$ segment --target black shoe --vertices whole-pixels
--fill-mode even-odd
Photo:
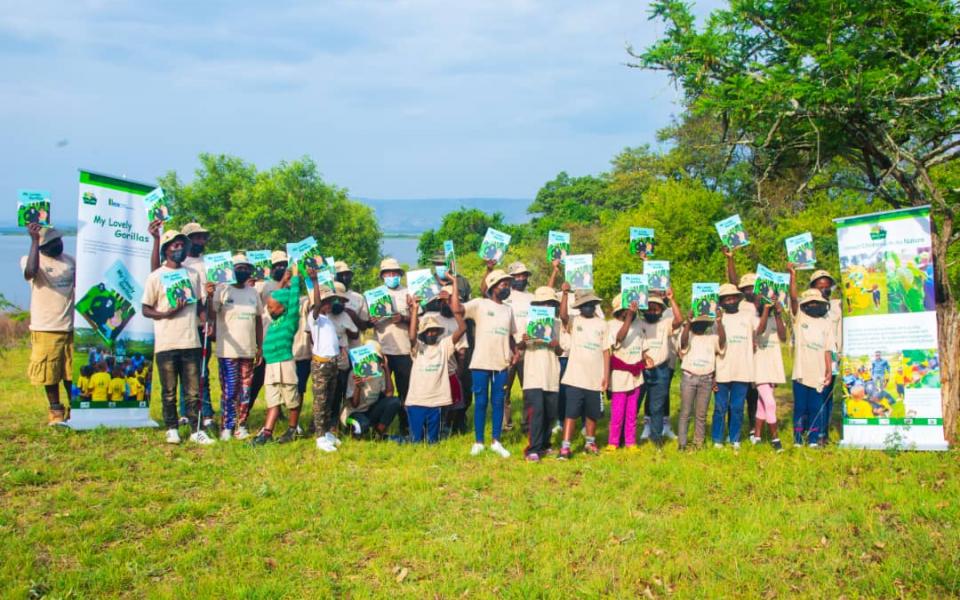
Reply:
[[[296,428],[288,428],[286,431],[277,441],[278,444],[284,444],[292,442],[301,438],[302,436],[297,432]]]
[[[271,433],[270,435],[261,431],[252,439],[251,444],[253,446],[261,446],[273,441]]]
[[[779,453],[783,452],[783,448],[780,440],[778,439],[774,439],[771,443],[776,452]]]

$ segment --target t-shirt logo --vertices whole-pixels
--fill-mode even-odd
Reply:
[[[492,311],[488,311],[487,314],[487,316],[491,317],[495,317],[495,313]]]

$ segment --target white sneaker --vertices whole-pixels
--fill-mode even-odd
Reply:
[[[331,452],[337,452],[337,447],[324,436],[316,439],[316,446],[319,450],[330,453]]]
[[[761,440],[761,438],[754,436],[756,435],[751,434],[750,437],[750,441],[752,445],[754,445],[758,444]]]
[[[649,440],[650,436],[651,436],[650,423],[648,418],[644,418],[644,426],[640,438],[641,441],[645,441]]]
[[[234,437],[239,440],[244,440],[249,438],[250,436],[249,432],[246,426],[239,426],[234,433]]]
[[[171,444],[181,444],[181,439],[179,433],[177,429],[168,429],[166,433],[166,443]]]
[[[222,429],[220,435],[220,441],[226,442],[231,440],[233,436],[233,431],[230,429]]]
[[[552,434],[555,435],[562,433],[563,429],[560,423],[558,421],[557,423],[552,430]]]
[[[190,424],[190,420],[185,416],[181,416],[178,422],[180,426],[186,426]]]
[[[677,439],[677,435],[672,431],[669,420],[665,418],[663,429],[663,437],[673,440]]]
[[[732,443],[732,447],[735,451],[740,449],[741,445],[739,441]]]
[[[202,429],[190,435],[190,441],[196,443],[200,445],[211,445],[215,444],[215,440],[209,437]]]
[[[327,431],[324,435],[325,439],[331,443],[334,447],[338,447],[341,445],[341,441],[331,432]]]
[[[503,458],[507,458],[510,456],[510,452],[505,448],[501,444],[499,441],[495,441],[490,445],[490,450],[494,452]]]
[[[207,418],[203,420],[203,428],[205,429],[210,428],[214,426],[214,420],[211,418]]]
[[[470,452],[471,456],[476,456],[482,453],[484,449],[484,445],[481,443],[476,443],[472,445]]]

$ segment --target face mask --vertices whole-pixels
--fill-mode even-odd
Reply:
[[[195,257],[199,257],[203,252],[206,245],[202,243],[190,242],[190,256]]]
[[[447,318],[453,318],[454,315],[452,310],[449,306],[445,304],[441,304],[440,311],[441,315]]]
[[[241,285],[247,282],[251,275],[250,271],[235,271],[235,276],[237,283]]]
[[[743,292],[744,298],[745,300],[751,303],[754,303],[755,299],[755,295],[752,290],[748,291],[743,291],[743,289],[741,289],[742,294]]]
[[[333,315],[338,315],[344,312],[345,308],[343,304],[339,302],[332,303],[331,311]]]
[[[276,266],[271,271],[271,277],[273,280],[278,282],[283,279],[286,271],[286,266]]]
[[[832,288],[831,287],[828,287],[820,289],[820,291],[823,296],[825,300],[829,300],[832,292]]]
[[[649,323],[655,323],[659,322],[662,316],[662,313],[658,313],[645,312],[643,315],[644,320]]]
[[[433,333],[426,333],[420,336],[424,344],[430,345],[434,345],[438,342],[439,334]]]
[[[710,326],[710,323],[702,322],[692,323],[691,328],[692,332],[696,335],[703,335],[707,331]]]
[[[63,244],[61,240],[57,239],[39,248],[39,251],[45,256],[53,258],[59,256],[63,251]]]
[[[186,249],[182,247],[181,249],[171,252],[170,256],[170,260],[177,264],[181,264],[185,260],[186,256]]]
[[[442,303],[439,301],[433,301],[424,306],[424,312],[442,312]]]
[[[824,317],[829,312],[829,307],[825,304],[817,302],[808,302],[801,307],[804,313],[811,317],[818,318]]]
[[[739,300],[736,301],[723,303],[721,305],[723,311],[729,314],[736,314],[739,309]]]
[[[283,315],[285,311],[284,307],[282,305],[275,310],[277,311],[269,310],[268,311],[272,319],[275,320],[279,319]]]
[[[528,280],[522,279],[513,279],[511,282],[511,287],[515,290],[519,291],[523,291],[527,288]]]
[[[349,289],[352,282],[352,274],[345,273],[341,273],[336,275],[335,279],[344,285],[345,288]]]
[[[511,290],[509,287],[505,287],[498,290],[496,294],[499,300],[504,301],[510,296]]]
[[[391,289],[395,289],[399,287],[400,281],[400,276],[396,275],[390,275],[392,276],[387,276],[383,278],[384,282],[387,287]]]
[[[596,312],[596,304],[588,304],[580,307],[580,311],[581,315],[587,318],[593,318]]]
[[[435,269],[436,274],[439,279],[444,279],[447,274],[447,267],[443,265],[437,265]]]

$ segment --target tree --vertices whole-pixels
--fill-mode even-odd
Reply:
[[[610,193],[607,182],[604,178],[595,176],[571,177],[565,172],[560,172],[555,179],[544,184],[526,212],[536,215],[531,223],[533,231],[544,237],[550,229],[561,230],[573,223],[584,223],[597,222],[602,213],[616,208],[615,196]]]
[[[437,230],[430,229],[422,233],[417,247],[419,264],[424,265],[430,264],[431,257],[437,252],[442,251],[444,240],[452,240],[459,259],[477,253],[488,228],[493,228],[511,235],[511,246],[522,241],[525,234],[524,227],[511,225],[504,222],[504,216],[501,212],[487,213],[479,209],[461,207],[457,210],[445,214]]]
[[[346,190],[324,182],[313,160],[307,158],[281,163],[265,171],[257,171],[256,167],[236,157],[224,155],[200,154],[200,165],[192,182],[184,184],[172,170],[159,179],[159,184],[174,198],[174,224],[179,226],[194,219],[211,230],[210,250],[284,249],[286,243],[297,241],[311,235],[315,237],[322,253],[349,262],[361,283],[368,279],[379,258],[381,233],[371,208],[348,199]]]
[[[934,218],[933,244],[945,433],[951,441],[957,440],[957,418],[960,407],[960,317],[947,263],[960,234],[954,230],[960,189],[945,184],[960,147],[960,91],[957,84],[960,65],[960,7],[946,0],[838,0],[831,2],[768,0],[730,0],[729,8],[713,12],[699,31],[689,7],[680,0],[656,0],[651,15],[667,24],[663,38],[642,52],[629,51],[638,61],[632,66],[665,70],[683,90],[690,113],[710,116],[722,123],[724,144],[746,149],[757,179],[756,196],[762,204],[764,185],[786,172],[804,172],[794,192],[806,192],[828,165],[843,165],[832,173],[841,175],[818,185],[844,187],[881,197],[892,207],[932,205]]]

